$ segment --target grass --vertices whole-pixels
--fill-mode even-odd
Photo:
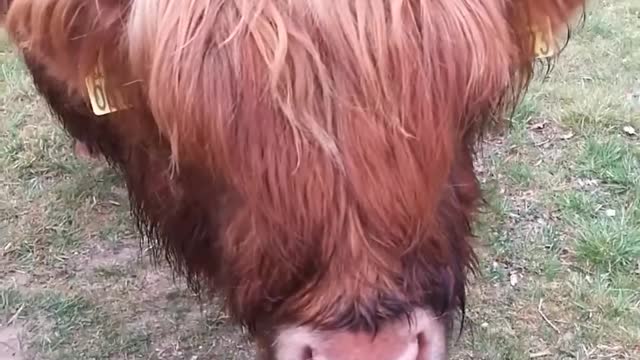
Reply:
[[[640,6],[633,0],[599,1],[590,9],[585,26],[575,33],[569,46],[547,80],[536,79],[516,114],[511,131],[504,137],[488,139],[478,167],[489,204],[479,223],[481,274],[470,283],[467,328],[452,354],[455,359],[640,359],[640,137],[629,134],[628,127],[640,132]],[[19,330],[25,359],[201,359],[249,359],[252,353],[242,334],[229,324],[217,306],[200,307],[180,281],[174,282],[166,269],[153,269],[141,255],[127,210],[127,197],[117,177],[107,168],[75,159],[70,150],[70,142],[45,111],[18,59],[10,51],[0,54],[0,210],[0,327]]]

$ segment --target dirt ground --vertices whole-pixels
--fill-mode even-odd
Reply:
[[[22,348],[21,343],[19,338],[21,331],[20,327],[12,326],[6,326],[1,328],[0,329],[0,360],[24,360],[22,353]]]

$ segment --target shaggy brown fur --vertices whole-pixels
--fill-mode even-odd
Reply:
[[[530,30],[551,24],[555,32],[561,31],[585,3],[580,0],[324,0],[14,0],[7,15],[7,27],[24,54],[37,86],[73,137],[89,143],[123,172],[141,230],[178,271],[187,276],[194,288],[221,290],[235,319],[260,335],[281,324],[309,324],[322,329],[375,329],[383,322],[424,306],[442,316],[464,307],[466,275],[475,265],[470,225],[481,194],[472,163],[476,142],[488,126],[502,122],[504,111],[514,106],[533,73],[533,40]],[[122,94],[131,108],[101,117],[91,114],[84,80],[100,62],[104,68],[110,94]]]

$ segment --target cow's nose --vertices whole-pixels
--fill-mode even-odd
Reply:
[[[382,324],[375,336],[366,332],[355,332],[339,330],[331,331],[319,331],[306,327],[297,327],[287,328],[280,332],[275,343],[275,360],[442,360],[447,359],[447,350],[445,330],[444,325],[429,312],[424,310],[417,310],[412,314],[413,320],[408,322],[406,316],[397,320]]]

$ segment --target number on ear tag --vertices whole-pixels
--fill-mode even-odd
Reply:
[[[93,71],[85,80],[92,108],[94,114],[100,116],[128,108],[127,106],[117,105],[110,102],[106,91],[104,77],[104,73],[100,64],[98,64]],[[120,100],[121,98],[120,94],[115,94],[115,96],[111,96],[111,99],[115,99]],[[125,103],[121,101],[117,101],[120,103]]]
[[[537,59],[548,58],[554,56],[558,51],[557,45],[554,38],[553,30],[549,19],[546,27],[543,32],[537,29],[531,29],[534,36],[534,53]]]

